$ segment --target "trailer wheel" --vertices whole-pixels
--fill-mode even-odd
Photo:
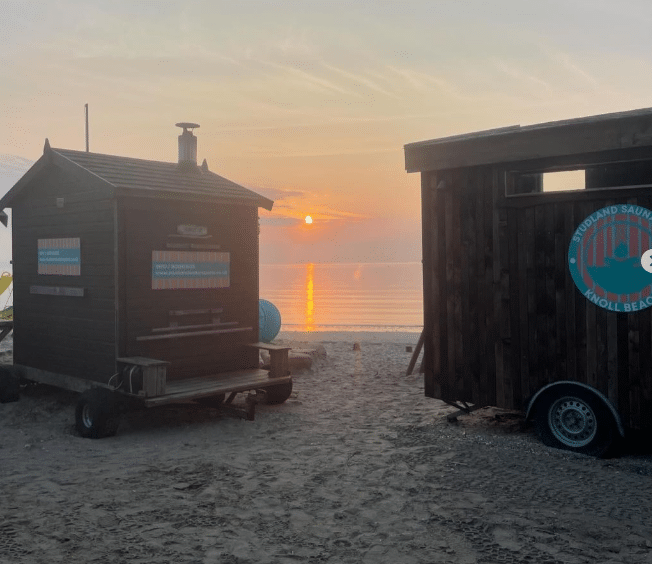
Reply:
[[[589,390],[579,386],[566,385],[553,388],[543,394],[536,405],[535,425],[539,438],[548,446],[603,458],[613,446],[617,435],[613,416],[601,400]]]
[[[119,403],[114,393],[103,388],[93,388],[82,393],[76,407],[76,426],[77,430],[82,437],[98,439],[115,435],[117,431],[119,423]]]
[[[20,381],[18,376],[14,374],[10,367],[6,366],[0,366],[0,403],[5,403],[14,402],[19,400],[19,385]]]
[[[292,392],[292,381],[286,383],[268,387],[264,389],[265,395],[264,403],[270,405],[276,405],[284,403],[290,396]]]

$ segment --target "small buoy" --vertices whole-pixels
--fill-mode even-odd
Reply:
[[[355,342],[353,346],[353,350],[355,351],[359,351],[361,350],[360,343],[356,342]]]
[[[266,343],[271,343],[278,334],[281,327],[281,314],[274,304],[264,299],[259,299],[259,339]]]

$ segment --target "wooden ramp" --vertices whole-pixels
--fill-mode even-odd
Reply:
[[[165,395],[145,399],[145,406],[151,406],[162,405],[185,400],[257,389],[261,389],[291,382],[291,376],[277,377],[270,377],[269,371],[261,369],[250,369],[223,373],[182,380],[167,381]]]

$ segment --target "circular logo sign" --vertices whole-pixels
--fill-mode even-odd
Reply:
[[[593,213],[581,222],[571,240],[568,257],[570,272],[577,287],[587,299],[600,307],[613,311],[622,312],[640,311],[652,305],[652,253],[647,253],[652,247],[652,211],[639,206],[620,204],[603,208]]]

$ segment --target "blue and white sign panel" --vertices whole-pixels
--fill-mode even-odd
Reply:
[[[38,275],[52,275],[79,276],[81,267],[80,238],[57,238],[55,239],[38,239]]]
[[[185,289],[228,288],[230,284],[230,253],[226,252],[159,251],[152,251],[152,289]]]

